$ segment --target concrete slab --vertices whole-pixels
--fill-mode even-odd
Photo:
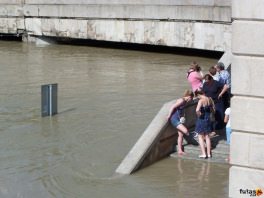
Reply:
[[[264,190],[264,170],[252,169],[245,167],[236,167],[234,166],[230,168],[229,185],[229,197],[235,197],[233,198],[240,197],[255,197],[257,196],[250,193],[253,193],[258,189]]]
[[[24,0],[26,4],[128,4],[151,5],[187,5],[202,6],[200,5],[207,6],[231,6],[231,0],[198,0],[200,1],[194,0],[187,0],[189,1],[183,0],[172,0],[174,1],[168,0]],[[9,0],[5,0],[3,1],[7,1]],[[11,0],[14,1],[16,0]]]
[[[261,21],[246,21],[238,20],[240,21],[235,20],[232,25],[233,36],[232,41],[232,53],[236,55],[244,55],[263,56],[264,54],[264,47],[263,49],[264,43],[263,35],[264,29],[264,23]]]
[[[238,131],[242,131],[255,133],[259,133],[264,134],[264,127],[262,118],[264,118],[264,99],[261,97],[239,96],[235,96],[231,98],[232,113],[231,111],[232,121],[232,129]],[[234,84],[234,86],[238,86],[240,85]]]
[[[179,156],[176,152],[170,155],[170,156],[174,158],[178,158],[192,160],[198,160],[211,163],[211,162],[216,163],[222,163],[229,164],[229,161],[228,163],[227,159],[229,155],[229,145],[227,145],[225,140],[222,139],[224,138],[218,135],[211,138],[212,148],[212,158],[202,159],[198,157],[201,153],[199,145],[194,145],[188,144],[184,145],[184,150],[186,153],[186,155]]]
[[[233,94],[241,95],[245,95],[249,96],[252,95],[260,97],[264,97],[264,89],[259,88],[263,86],[262,80],[264,71],[264,57],[242,56],[233,55],[232,60],[233,64],[231,69],[233,74],[234,73],[238,75],[232,75],[232,90]]]

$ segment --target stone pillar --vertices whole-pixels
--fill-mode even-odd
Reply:
[[[232,19],[233,17],[232,30],[232,92],[234,96],[231,101],[231,109],[232,128],[230,156],[231,160],[229,192],[229,197],[246,197],[255,196],[258,188],[264,193],[264,92],[262,79],[264,72],[264,11],[264,0],[232,0]]]

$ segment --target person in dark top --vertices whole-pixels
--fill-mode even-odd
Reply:
[[[223,121],[224,117],[224,107],[222,97],[223,93],[221,92],[225,91],[223,89],[223,85],[217,81],[216,82],[210,74],[206,74],[204,78],[205,81],[203,85],[202,90],[205,94],[207,97],[211,97],[214,102],[215,106],[215,121],[213,129],[218,130],[219,130],[223,129],[224,125]]]
[[[202,155],[199,155],[199,158],[211,158],[211,141],[209,135],[212,131],[212,127],[211,114],[214,113],[215,109],[214,103],[212,99],[209,97],[205,96],[204,92],[202,91],[196,90],[195,92],[195,96],[199,98],[199,100],[196,109],[197,118],[195,127],[195,131],[198,133],[198,137],[199,143],[201,150]],[[206,149],[205,146],[205,141],[206,143]]]
[[[176,100],[176,101],[171,107],[167,118],[170,122],[178,131],[177,149],[178,155],[182,155],[185,154],[183,150],[182,144],[183,142],[183,135],[185,135],[189,136],[189,132],[185,125],[184,124],[185,120],[184,113],[184,109],[186,104],[193,99],[193,92],[189,90],[186,90],[183,97]]]

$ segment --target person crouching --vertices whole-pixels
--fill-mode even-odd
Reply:
[[[186,104],[193,99],[193,92],[189,90],[187,90],[182,98],[177,99],[170,109],[168,117],[168,119],[171,123],[178,131],[177,149],[178,155],[182,155],[185,154],[182,147],[183,139],[183,135],[185,135],[189,136],[189,134],[188,130],[184,124],[184,109]]]

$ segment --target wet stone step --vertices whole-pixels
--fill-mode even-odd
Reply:
[[[201,152],[191,152],[184,155],[179,156],[177,153],[178,152],[176,152],[169,155],[173,158],[176,158],[192,160],[198,160],[207,162],[218,163],[223,163],[228,164],[227,157],[228,159],[228,154],[224,154],[214,153],[212,154],[212,158],[205,158],[207,159],[200,158],[198,157],[200,153]]]
[[[217,145],[216,147],[212,147],[212,153],[224,154],[228,154],[229,152],[229,147],[228,147],[224,145],[221,146]],[[184,151],[187,153],[192,152],[200,152],[200,147],[195,145],[185,145],[184,147]]]
[[[227,159],[229,155],[229,146],[223,136],[217,135],[213,137],[211,137],[212,151],[212,158],[209,158],[205,159],[199,158],[199,156],[201,153],[200,148],[198,142],[198,138],[196,137],[185,137],[184,142],[184,152],[187,154],[179,156],[176,152],[170,155],[171,157],[176,158],[186,159],[195,160],[201,160],[210,162],[221,163],[228,163]],[[177,151],[177,146],[175,150]]]

